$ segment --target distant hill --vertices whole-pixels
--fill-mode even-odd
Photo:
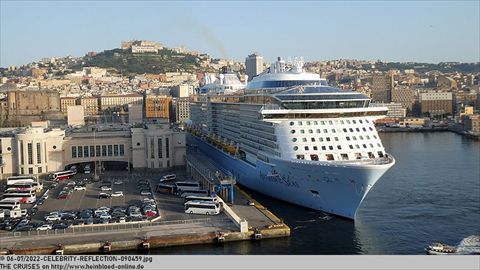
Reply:
[[[125,75],[132,74],[155,73],[182,71],[194,72],[200,70],[201,58],[188,54],[182,54],[165,48],[156,53],[137,53],[133,54],[130,50],[117,49],[107,50],[91,57],[87,56],[84,57],[84,61],[71,67],[74,70],[79,70],[84,67],[93,66],[116,70],[116,71]]]

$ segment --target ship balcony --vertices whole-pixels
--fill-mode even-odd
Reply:
[[[390,164],[395,162],[395,160],[391,155],[385,154],[385,156],[384,157],[372,158],[365,159],[345,160],[338,160],[333,162],[333,163],[342,164],[349,164],[368,165],[383,165]]]

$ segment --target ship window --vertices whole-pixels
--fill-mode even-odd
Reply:
[[[291,133],[294,134],[295,132],[295,130],[291,130]]]
[[[333,154],[327,154],[325,155],[327,160],[334,160]]]
[[[298,121],[298,125],[302,126],[302,122],[300,121]]]
[[[323,137],[320,137],[319,140],[321,142],[325,141],[324,140]]]
[[[336,133],[336,130],[335,129],[331,129],[332,133]]]
[[[339,141],[338,137],[334,137],[335,142],[336,141]]]
[[[314,154],[310,155],[311,160],[314,161],[318,161],[319,160],[318,156],[319,155]]]
[[[345,128],[343,128],[343,132],[347,132],[347,129]]]
[[[355,153],[355,158],[357,159],[361,159],[361,153]]]
[[[315,138],[311,138],[311,141],[314,142],[315,142]]]
[[[362,140],[363,140],[363,136],[359,136],[359,139]]]
[[[323,133],[328,133],[328,130],[326,129],[322,130],[325,132]]]
[[[373,147],[375,146],[371,143],[369,144],[372,149]]]
[[[353,129],[351,128],[348,129],[350,130],[348,131],[353,132]]]
[[[316,132],[319,133],[322,131],[320,129],[316,129]]]
[[[296,142],[297,140],[297,138],[292,138],[292,142]]]
[[[340,145],[337,145],[337,149],[340,150],[342,149]]]
[[[325,121],[322,121],[320,122],[322,126],[323,125],[325,124]]]
[[[304,142],[307,142],[307,139],[306,138],[302,138],[303,143]]]
[[[369,123],[369,120],[367,119],[364,120],[366,121],[364,122]]]
[[[326,137],[326,141],[330,141],[330,137]]]
[[[313,133],[313,130],[311,129],[309,129],[309,133]]]
[[[357,140],[356,136],[352,136],[353,140]]]
[[[299,131],[302,133],[303,135],[305,132],[303,129]]]
[[[358,128],[355,129],[357,130],[355,131],[360,132],[360,129]]]
[[[294,122],[290,122],[290,126],[293,126],[294,124]]]
[[[366,128],[364,127],[361,129],[364,131],[366,131]]]
[[[308,148],[310,147],[306,146],[303,148],[307,151],[310,149]]]
[[[371,127],[369,127],[369,130],[373,131],[373,128]]]
[[[373,135],[374,138],[377,139],[376,135]]]
[[[297,159],[304,160],[305,159],[304,155],[297,155]]]
[[[346,120],[347,124],[350,124],[350,120]]]
[[[355,145],[357,149],[360,149],[360,146],[357,144]]]
[[[382,151],[379,151],[377,152],[379,157],[383,157],[384,156]]]
[[[326,150],[326,146],[322,146],[322,150]]]
[[[329,146],[329,149],[332,150],[333,150],[333,146]]]
[[[348,160],[348,155],[346,154],[341,154],[342,161],[343,160]]]
[[[353,145],[349,145],[350,150],[351,149],[354,149]]]
[[[329,121],[328,121],[331,126],[333,123],[331,120]]]
[[[306,121],[306,124],[309,125],[312,123],[310,121]]]
[[[368,157],[372,159],[375,158],[374,154],[372,152],[368,152]]]
[[[318,147],[317,146],[313,146],[314,151],[315,150],[318,150]]]
[[[343,119],[342,121],[341,119],[340,122],[343,126],[344,122]]]
[[[356,124],[356,120],[352,120],[353,124]]]
[[[371,138],[367,135],[366,134],[366,139],[370,139]]]
[[[367,148],[366,144],[363,144],[363,148]]]
[[[347,141],[350,141],[350,137],[348,136],[346,137]]]
[[[380,143],[377,143],[378,147],[381,147]]]
[[[298,150],[298,146],[294,146],[293,149],[295,151],[297,151]]]
[[[314,121],[314,125],[318,125],[318,121]]]
[[[364,122],[361,120],[359,120],[359,123],[362,124]]]

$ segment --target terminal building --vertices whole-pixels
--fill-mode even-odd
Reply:
[[[130,125],[93,125],[74,128],[49,128],[47,122],[37,122],[28,127],[0,129],[0,179],[8,176],[25,174],[40,175],[63,170],[74,164],[91,163],[103,170],[109,164],[121,164],[121,167],[129,170],[146,168],[153,169],[167,169],[175,167],[184,166],[186,162],[185,151],[185,133],[171,128],[168,123],[153,123]]]

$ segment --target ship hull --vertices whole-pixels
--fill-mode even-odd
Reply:
[[[356,211],[367,194],[379,178],[394,164],[394,160],[388,164],[376,165],[365,165],[337,164],[330,162],[319,162],[286,160],[270,157],[268,162],[257,160],[255,165],[237,158],[219,149],[202,139],[191,134],[187,134],[187,144],[206,156],[222,170],[231,173],[240,184],[265,195],[298,205],[330,213],[351,219],[355,218]]]

